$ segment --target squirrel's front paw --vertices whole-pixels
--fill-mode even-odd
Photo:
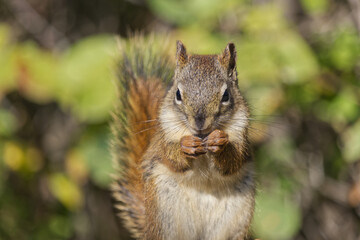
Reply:
[[[204,140],[206,143],[207,149],[212,152],[214,153],[218,153],[224,150],[225,146],[227,145],[229,141],[228,134],[227,135],[224,131],[220,130],[217,129],[210,133]]]
[[[180,143],[182,152],[187,156],[192,158],[196,158],[198,156],[202,154],[205,154],[206,152],[205,144],[201,138],[194,136],[185,136],[181,138]]]

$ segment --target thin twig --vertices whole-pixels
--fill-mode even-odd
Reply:
[[[60,31],[54,26],[51,24],[44,18],[25,0],[9,0],[8,4],[12,11],[16,20],[18,21],[20,25],[36,39],[46,48],[52,49],[61,43],[61,48],[65,48],[70,44],[65,34]],[[50,42],[49,39],[53,39]]]
[[[351,15],[359,36],[360,38],[360,1],[358,0],[348,0],[348,5],[349,3]]]

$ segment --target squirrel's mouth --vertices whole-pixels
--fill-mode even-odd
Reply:
[[[193,135],[203,139],[204,138],[208,136],[211,132],[212,131],[212,127],[210,125],[208,128],[199,130],[200,129],[195,129],[193,128],[191,129],[193,133]]]
[[[209,133],[205,134],[197,134],[194,136],[201,138],[201,139],[205,139],[209,134]]]

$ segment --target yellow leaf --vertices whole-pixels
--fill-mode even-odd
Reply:
[[[33,147],[28,147],[25,152],[25,158],[28,171],[29,170],[32,172],[36,172],[40,170],[43,166],[43,159],[39,150]]]
[[[78,209],[82,206],[83,202],[83,197],[80,188],[72,181],[66,176],[64,174],[60,173],[55,173],[50,176],[48,180],[49,180],[49,186],[50,190],[55,197],[65,206],[70,210],[74,211]]]
[[[18,171],[22,166],[24,163],[24,153],[20,146],[17,144],[13,142],[6,142],[4,146],[4,157],[3,155],[4,162],[8,167],[14,171]]]
[[[78,184],[83,184],[86,182],[88,175],[88,171],[87,166],[83,157],[78,151],[74,150],[69,153],[68,154],[65,161],[66,171],[71,179],[75,181]]]

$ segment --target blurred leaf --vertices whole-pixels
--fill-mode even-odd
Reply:
[[[10,31],[8,26],[4,24],[0,24],[0,49],[4,48],[5,47],[9,44],[10,40]]]
[[[256,115],[271,115],[275,113],[278,109],[284,103],[285,99],[284,93],[282,89],[278,86],[274,84],[274,85],[269,84],[267,85],[263,84],[260,86],[254,85],[246,91],[246,96],[249,102],[253,109],[252,113],[256,119],[261,120]]]
[[[257,237],[261,239],[272,240],[280,240],[291,239],[296,233],[299,229],[301,216],[299,207],[293,202],[286,198],[281,197],[276,194],[262,192],[257,195],[256,202],[256,211],[254,216],[253,229],[255,230]]]
[[[166,20],[180,25],[187,24],[192,24],[196,23],[201,22],[204,27],[210,24],[211,25],[217,19],[216,17],[229,8],[233,7],[237,2],[233,0],[225,0],[221,1],[217,0],[149,0],[148,3],[151,9],[161,17]]]
[[[68,239],[70,236],[71,238],[71,232],[72,228],[71,223],[67,217],[61,216],[57,215],[59,216],[53,216],[49,222],[49,226],[53,233],[55,233],[57,236]]]
[[[309,81],[310,82],[296,84],[292,84],[287,86],[285,91],[284,91],[286,95],[286,101],[283,102],[287,104],[281,107],[286,108],[287,108],[292,106],[300,109],[303,111],[308,111],[313,105],[315,100],[316,101],[319,97],[319,92],[317,92],[315,87],[316,83]]]
[[[246,33],[251,35],[254,34],[258,34],[265,35],[269,32],[275,32],[282,31],[286,26],[286,22],[283,18],[281,8],[276,4],[272,3],[268,4],[257,5],[253,7],[247,9],[247,13],[245,19],[241,23],[241,27]]]
[[[278,82],[280,79],[280,73],[276,58],[275,57],[276,49],[274,52],[274,47],[278,47],[272,43],[280,31],[282,33],[286,26],[285,22],[282,18],[280,8],[274,4],[264,4],[256,7],[248,8],[244,17],[240,24],[240,28],[246,33],[238,47],[238,57],[239,81],[247,81],[253,83],[254,81],[265,82]]]
[[[348,128],[341,136],[344,144],[343,151],[343,155],[346,161],[351,162],[352,162],[356,161],[360,159],[360,120],[358,120],[355,124]]]
[[[329,58],[332,63],[336,68],[347,72],[352,70],[356,63],[360,63],[360,40],[357,33],[355,29],[351,29],[347,28],[348,29],[341,29],[334,33],[334,39],[332,43],[328,48],[327,53]]]
[[[316,109],[315,113],[317,114],[319,118],[326,122],[330,122],[335,127],[341,127],[345,126],[349,122],[350,122],[357,118],[360,109],[360,105],[354,92],[352,88],[346,88],[342,89],[332,101],[328,101],[322,100],[316,105]]]
[[[293,140],[290,136],[283,134],[282,135],[278,135],[276,138],[272,138],[261,147],[261,149],[260,153],[265,154],[260,157],[264,160],[262,161],[265,162],[271,163],[274,165],[269,164],[269,170],[275,166],[276,164],[277,168],[276,171],[281,170],[279,166],[283,167],[290,167],[294,165],[295,163],[293,162],[295,145],[294,144]]]
[[[171,42],[174,42],[178,39],[182,39],[181,40],[186,46],[189,53],[201,54],[218,53],[222,52],[225,48],[228,40],[225,36],[212,34],[204,29],[200,26],[193,26],[177,30],[171,38]],[[173,49],[175,50],[175,44]],[[175,57],[175,52],[174,55]]]
[[[44,163],[44,161],[40,151],[37,148],[33,147],[27,147],[25,150],[25,160],[26,170],[30,171],[31,172],[38,172],[43,167]]]
[[[85,161],[84,157],[79,150],[76,149],[71,151],[67,154],[65,162],[66,168],[66,170],[71,179],[72,179],[78,183],[79,185],[84,184],[87,179],[88,174],[88,168],[86,164],[86,159]]]
[[[90,177],[95,183],[101,187],[105,188],[109,188],[108,187],[112,180],[111,175],[113,173],[113,169],[109,149],[108,138],[109,140],[109,133],[102,130],[94,132],[97,134],[91,134],[91,132],[85,135],[81,141],[78,149],[85,161],[89,170]]]
[[[11,170],[16,171],[20,170],[20,168],[24,165],[25,157],[24,151],[22,149],[17,143],[13,142],[6,142],[4,145],[3,156],[4,162]]]
[[[16,56],[14,51],[14,47],[10,44],[10,33],[9,28],[5,25],[0,24],[0,94],[4,92],[6,92],[15,88],[16,84],[15,79],[16,81]]]
[[[17,126],[17,120],[14,115],[10,112],[4,109],[1,109],[0,107],[0,136],[9,136],[16,130]]]
[[[83,202],[83,197],[80,188],[65,175],[62,173],[55,173],[50,175],[48,179],[49,181],[49,188],[52,194],[65,206],[70,210],[76,210],[80,208],[82,206]]]
[[[16,171],[22,173],[31,173],[39,171],[43,166],[44,162],[40,151],[36,148],[29,146],[24,147],[15,142],[9,141],[4,144],[4,162],[11,170]]]
[[[0,198],[3,192],[5,183],[5,179],[7,176],[5,168],[4,153],[4,143],[1,139],[0,142],[0,174]]]
[[[302,0],[300,1],[302,5],[307,12],[312,14],[323,13],[327,10],[329,5],[329,1],[327,0]]]
[[[294,32],[286,32],[284,31],[281,36],[278,40],[274,45],[277,46],[278,56],[278,61],[281,67],[281,75],[283,82],[288,83],[293,83],[304,82],[305,80],[309,80],[317,75],[319,70],[318,68],[318,64],[314,55],[311,51],[309,47],[300,36]]]
[[[249,37],[239,44],[238,51],[238,58],[237,62],[239,75],[239,81],[247,82],[251,83],[258,82],[278,82],[280,79],[280,73],[273,54],[273,46],[269,42],[255,39]]]
[[[304,40],[288,26],[286,19],[282,15],[280,7],[275,4],[265,4],[259,7],[254,7],[245,17],[241,24],[241,28],[245,31],[246,34],[238,48],[238,56],[239,76],[240,80],[253,83],[253,81],[266,82],[277,82],[281,80],[286,83],[294,83],[303,82],[312,78],[318,74],[318,65],[314,55]]]
[[[18,90],[27,96],[31,100],[40,103],[45,103],[53,100],[54,96],[57,91],[57,85],[59,81],[58,76],[58,70],[57,72],[58,62],[56,56],[51,53],[41,50],[36,44],[29,42],[21,45],[17,48],[17,54],[18,80],[19,78],[18,86]]]
[[[63,57],[60,64],[60,73],[59,80],[60,89],[57,94],[63,106],[71,109],[72,112],[81,119],[92,122],[97,122],[108,118],[109,112],[112,108],[115,98],[115,85],[112,81],[114,80],[116,51],[115,42],[114,38],[109,36],[93,36],[83,40],[74,45]]]

